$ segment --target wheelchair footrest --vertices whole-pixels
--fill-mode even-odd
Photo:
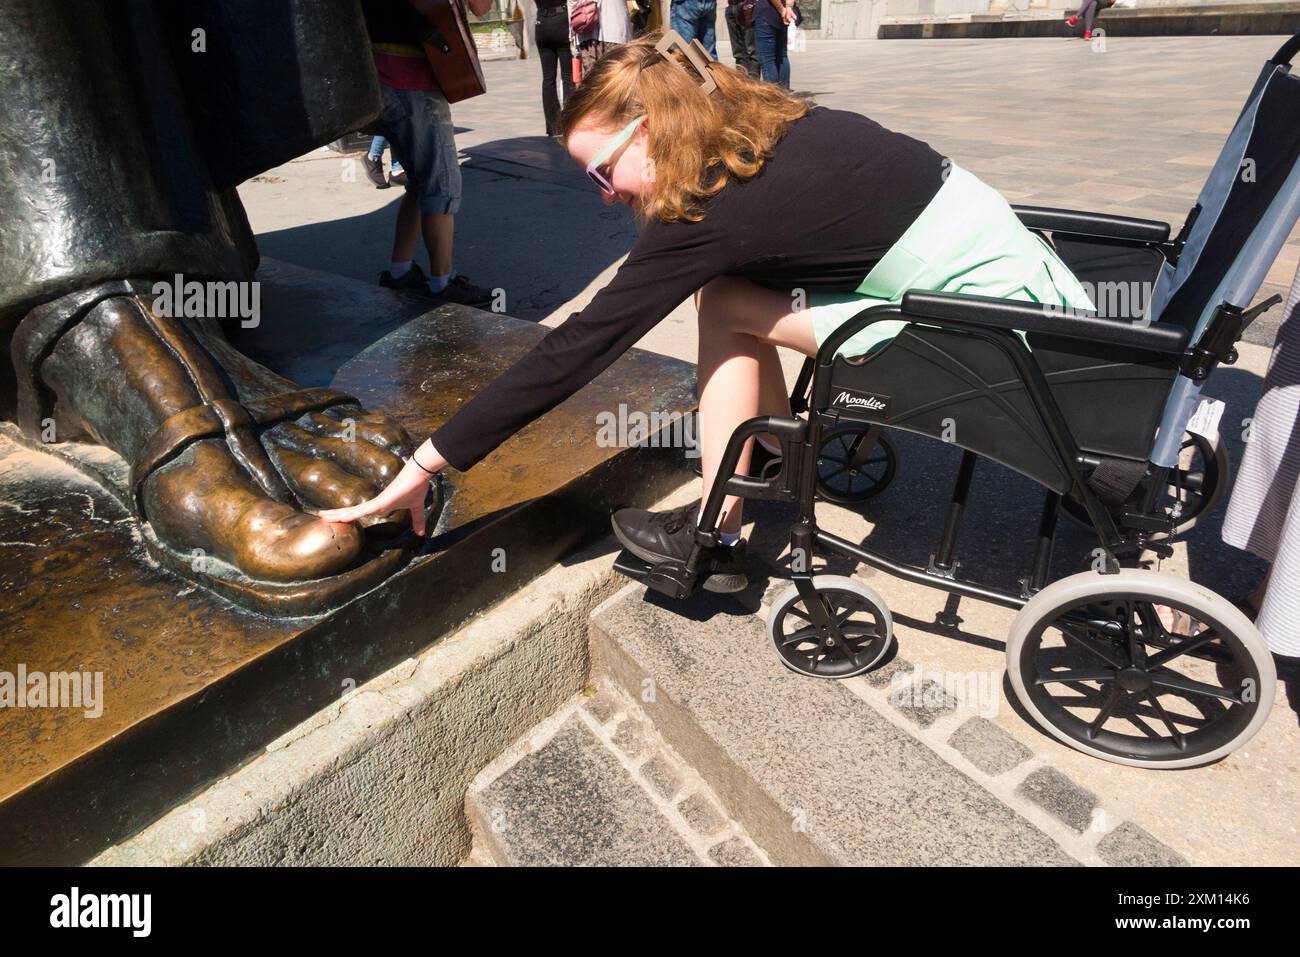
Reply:
[[[625,549],[616,558],[614,566],[617,571],[645,584],[650,588],[675,599],[687,598],[701,588],[716,593],[732,593],[744,590],[749,585],[744,569],[746,544],[742,541],[732,548],[724,546],[720,552],[714,551],[699,573],[691,574],[682,561],[666,561],[655,564],[646,562]]]
[[[624,549],[615,560],[614,566],[617,571],[645,584],[652,589],[675,599],[685,599],[696,591],[698,584],[697,576],[690,575],[682,563],[673,561],[650,564]]]

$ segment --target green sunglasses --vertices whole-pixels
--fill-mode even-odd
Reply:
[[[655,50],[668,62],[699,82],[705,95],[714,93],[717,89],[717,84],[710,72],[709,65],[713,62],[706,49],[697,38],[688,44],[676,31],[669,29],[656,45]],[[646,117],[642,114],[630,122],[586,167],[587,175],[605,195],[612,196],[615,192],[609,177],[602,169],[614,153],[633,136],[639,123]],[[690,65],[691,69],[679,62],[672,54],[675,49],[680,50]]]
[[[602,169],[616,151],[631,139],[642,120],[646,118],[646,113],[638,116],[633,120],[596,155],[586,167],[586,175],[607,195],[614,196],[615,190],[609,177]]]

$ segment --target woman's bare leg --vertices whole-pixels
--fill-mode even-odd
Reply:
[[[793,310],[790,295],[735,277],[719,277],[702,288],[695,298],[699,317],[699,356],[700,408],[699,417],[703,479],[702,497],[708,498],[726,446],[737,425],[759,414],[790,415],[788,398],[776,346],[785,346],[807,355],[816,355],[817,348],[809,313]],[[718,527],[725,532],[738,532],[741,526],[742,500],[737,496],[726,497]],[[753,443],[751,439],[739,459],[738,474],[747,473]]]
[[[790,417],[791,413],[789,401],[789,392],[777,347],[769,343],[760,341],[758,345],[760,388],[760,404],[761,414]],[[775,436],[761,435],[771,442],[775,443]]]

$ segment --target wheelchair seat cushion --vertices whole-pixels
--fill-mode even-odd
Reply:
[[[870,306],[900,302],[907,290],[918,289],[1041,302],[1075,309],[1094,310],[1093,302],[1073,274],[1046,242],[1025,227],[1002,195],[964,169],[952,164],[941,189],[853,293],[809,293],[808,302],[817,343],[821,345],[836,328]],[[845,342],[837,354],[845,356],[861,356],[882,347],[907,324],[902,320],[884,320],[871,324]]]

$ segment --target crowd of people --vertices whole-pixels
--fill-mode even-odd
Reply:
[[[571,94],[575,81],[589,72],[596,59],[614,46],[644,35],[651,21],[651,0],[552,0],[538,3],[534,39],[541,63],[543,104],[547,134],[553,136],[560,101],[556,80],[561,84],[564,98]],[[795,0],[724,0],[726,7],[724,15],[735,65],[752,76],[789,87],[790,71],[787,53],[788,26],[802,23],[802,15]],[[673,0],[669,7],[668,27],[688,41],[698,40],[714,60],[718,59],[716,36],[718,0]]]

